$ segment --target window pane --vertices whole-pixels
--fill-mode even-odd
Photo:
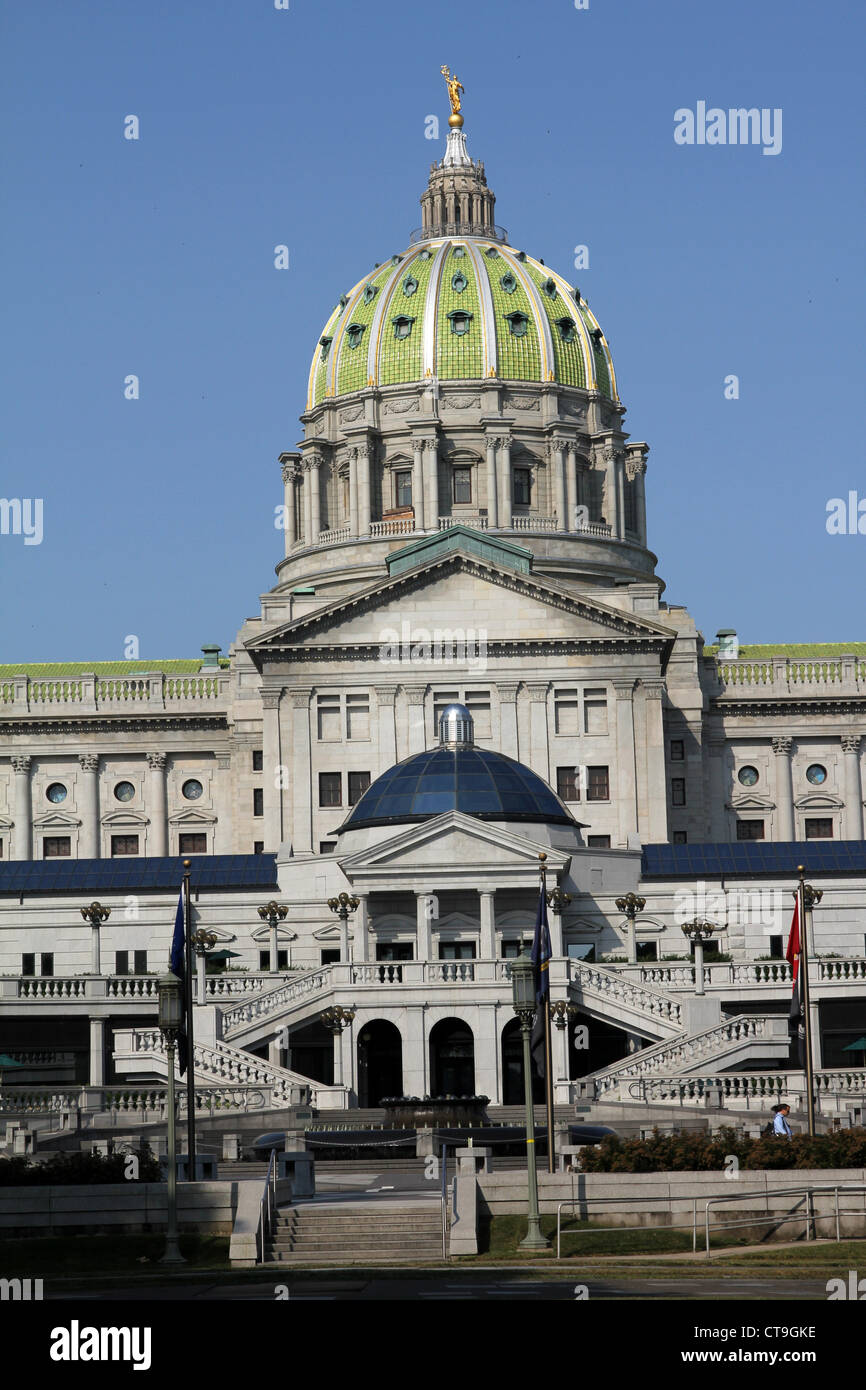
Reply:
[[[592,835],[587,837],[587,846],[593,848],[611,848],[610,835]]]
[[[575,767],[558,767],[556,771],[557,787],[557,794],[563,801],[570,802],[580,801],[577,770]]]
[[[264,841],[254,841],[253,852],[256,856],[264,853]]]
[[[22,968],[21,972],[22,976],[35,976],[35,953],[22,953]]]
[[[751,819],[749,820],[739,820],[736,827],[737,841],[756,840],[762,840],[765,838],[764,831],[764,820]]]
[[[368,739],[370,735],[369,720],[369,696],[365,694],[350,694],[346,697],[347,705],[347,736],[351,739]]]
[[[672,804],[675,806],[686,806],[685,779],[679,778],[673,778],[671,784],[671,790]]]
[[[252,771],[263,771],[263,750],[252,750]]]
[[[50,977],[54,975],[54,953],[41,953],[40,964],[41,975]]]
[[[255,788],[253,791],[253,813],[254,817],[260,817],[264,815],[263,794],[263,788]]]
[[[467,467],[455,467],[452,472],[453,488],[453,501],[457,503],[467,503],[471,501],[471,469]]]
[[[607,766],[589,766],[587,770],[587,801],[609,800],[609,779]]]
[[[576,736],[578,732],[578,702],[576,689],[566,689],[555,692],[554,699],[555,721],[555,732],[559,734]]]
[[[348,804],[353,807],[370,785],[371,780],[371,776],[368,771],[348,772]]]
[[[529,469],[518,468],[513,470],[513,500],[516,505],[529,505],[531,492],[531,474]]]
[[[688,841],[687,836],[687,832],[682,830],[674,830],[672,837],[672,844],[686,844]]]
[[[139,839],[138,835],[111,835],[111,857],[132,856],[138,855],[139,851]]]
[[[684,740],[671,740],[670,745],[670,757],[671,761],[680,761],[684,760]]]
[[[324,841],[319,843],[319,854],[323,855],[332,853],[336,848],[336,842]]]
[[[206,833],[195,833],[187,832],[179,835],[179,851],[181,854],[186,853],[207,853],[207,837]]]
[[[43,858],[62,857],[71,857],[71,838],[68,836],[49,836],[44,838],[43,843]]]
[[[604,690],[586,690],[584,694],[584,729],[586,733],[595,734],[605,734],[608,730],[608,723],[606,694]]]
[[[412,475],[411,470],[406,471],[400,470],[395,473],[395,507],[412,506]]]
[[[134,953],[134,970],[136,974],[143,974],[147,972],[147,950],[136,950]]]
[[[832,818],[807,818],[805,823],[806,835],[806,839],[816,839],[833,838],[833,823]]]
[[[341,736],[340,717],[340,696],[318,696],[317,704],[318,740],[339,740]]]
[[[115,951],[115,973],[118,975],[126,975],[129,971],[129,955],[128,951]]]
[[[342,793],[341,780],[342,776],[341,772],[331,773],[319,773],[319,807],[336,807],[342,805]]]

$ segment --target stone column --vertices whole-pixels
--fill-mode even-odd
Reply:
[[[662,701],[664,681],[642,681],[645,705],[648,816],[647,837],[648,843],[666,843],[668,839],[667,814],[667,792],[664,747],[664,734]]]
[[[295,855],[312,853],[312,780],[309,714],[310,688],[291,690],[292,712],[292,763],[291,786],[293,824],[292,829],[292,844]]]
[[[426,686],[406,687],[406,692],[409,708],[408,731],[409,754],[425,750],[426,745],[425,716],[424,703]]]
[[[642,545],[646,545],[647,541],[646,526],[645,478],[646,468],[645,456],[646,446],[641,446],[638,450],[629,452],[626,462],[626,475],[633,485],[635,505],[635,527],[638,538]]]
[[[101,1086],[105,1085],[104,1070],[104,1019],[91,1017],[89,1021],[90,1039],[90,1052],[88,1085],[93,1086]]]
[[[559,958],[564,955],[563,943],[562,914],[549,911],[548,916],[548,923],[552,957]],[[552,886],[557,886],[554,878]]]
[[[311,493],[311,531],[309,543],[316,545],[321,528],[321,508],[320,475],[321,455],[315,453],[306,461],[309,469],[309,478]]]
[[[569,1054],[568,1039],[569,1029],[574,1026],[571,1021],[567,1021],[565,1027],[552,1026],[551,1035],[551,1047],[553,1066],[554,1082],[566,1082],[570,1081],[569,1066]]]
[[[511,441],[509,436],[497,437],[498,460],[499,525],[501,529],[510,529],[512,525],[512,490],[511,467]]]
[[[260,693],[262,702],[263,752],[263,816],[262,835],[265,851],[269,853],[278,851],[283,838],[281,776],[278,771],[282,762],[279,707],[282,691],[277,689],[262,689]]]
[[[617,502],[617,529],[616,534],[621,538],[625,538],[625,485],[624,452],[620,450],[616,453],[615,464],[616,492]]]
[[[636,777],[633,700],[634,682],[630,680],[614,680],[613,684],[616,700],[616,743],[619,838],[622,846],[627,847],[629,835],[637,832],[637,781]]]
[[[167,758],[165,752],[147,752],[148,778],[148,799],[150,815],[149,855],[156,857],[165,857],[168,852],[166,767]]]
[[[313,542],[312,495],[312,473],[310,460],[303,460],[303,482],[304,536],[304,546],[310,546]]]
[[[412,443],[413,451],[413,464],[412,495],[414,515],[414,530],[419,531],[425,531],[425,503],[424,480],[424,442],[420,439],[413,439]]]
[[[14,775],[14,858],[18,860],[30,860],[32,856],[32,823],[30,773],[32,759],[30,755],[13,755],[11,759]]]
[[[80,832],[78,856],[82,859],[95,859],[100,857],[98,777],[99,758],[97,754],[87,753],[79,755],[78,759],[82,772],[79,805],[82,823]]]
[[[396,687],[390,686],[374,686],[377,703],[378,731],[379,773],[383,773],[398,761],[396,741],[395,703]]]
[[[432,961],[434,958],[432,928],[432,921],[429,910],[431,894],[420,890],[416,890],[416,923],[417,957],[419,961]]]
[[[577,479],[577,454],[575,445],[569,444],[567,452],[566,475],[566,529],[572,531],[576,529],[576,511],[579,503]]]
[[[480,959],[485,960],[497,960],[495,920],[495,891],[482,889],[479,893],[480,903]]]
[[[358,450],[358,464],[359,480],[358,484],[359,506],[359,535],[366,535],[370,534],[371,516],[370,456],[370,445],[361,445]]]
[[[859,840],[863,838],[863,793],[860,769],[860,757],[861,735],[851,734],[841,736],[841,745],[844,757],[845,771],[845,810],[844,814],[845,838],[851,840]]]
[[[778,818],[777,827],[777,840],[784,842],[789,842],[795,840],[792,775],[790,755],[793,741],[791,737],[782,736],[773,738],[771,742],[775,758],[775,781]]]
[[[548,450],[548,461],[553,471],[553,494],[557,519],[557,530],[564,531],[568,529],[567,494],[565,466],[565,458],[566,442],[556,436],[550,443]]]
[[[517,695],[519,683],[498,683],[497,687],[499,696],[500,708],[500,751],[516,760],[518,759]]]
[[[710,843],[727,843],[727,818],[725,809],[726,797],[724,756],[726,747],[724,739],[707,739],[707,747],[709,756],[708,779],[709,784],[708,835]]]
[[[359,533],[359,497],[358,474],[358,449],[354,447],[348,450],[349,476],[349,513],[350,535],[355,538]]]
[[[621,534],[619,527],[616,485],[616,462],[617,450],[610,446],[604,449],[603,455],[605,466],[604,489],[604,499],[603,503],[605,520],[611,526],[611,535],[616,538]]]
[[[284,485],[284,502],[286,518],[284,548],[287,556],[290,552],[297,536],[296,498],[295,491],[296,464],[295,460],[283,462],[282,469],[282,477]]]
[[[360,901],[355,915],[354,950],[354,960],[361,962],[370,961],[372,953],[370,948],[369,935],[370,924],[369,917],[369,899],[367,893],[356,893]]]
[[[531,702],[530,711],[530,744],[527,761],[530,767],[546,781],[549,781],[550,770],[549,765],[547,707],[548,682],[526,682],[525,686]]]
[[[424,470],[427,488],[427,494],[425,502],[425,514],[427,529],[434,532],[438,529],[439,507],[439,471],[438,448],[437,439],[433,437],[424,440],[425,451]]]
[[[487,435],[486,442],[487,491],[488,528],[498,528],[498,501],[497,478],[496,437]]]

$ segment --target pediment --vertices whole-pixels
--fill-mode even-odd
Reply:
[[[528,642],[642,646],[665,654],[676,634],[653,618],[633,613],[578,593],[555,580],[495,565],[459,549],[368,587],[323,608],[257,636],[245,644],[259,667],[280,654],[313,648],[350,647],[380,652],[388,645],[426,640],[413,632],[448,632],[483,633],[487,645],[524,646]]]
[[[149,818],[145,815],[139,812],[128,810],[117,810],[102,817],[101,823],[105,826],[145,826],[150,823]]]
[[[770,811],[774,809],[776,804],[772,798],[755,792],[751,792],[738,795],[734,794],[727,804],[727,809],[738,811]]]
[[[7,816],[0,814],[0,830],[9,830],[13,828],[14,822]]]
[[[33,819],[33,827],[40,829],[57,827],[66,828],[80,827],[82,823],[81,819],[67,812],[54,810],[45,813]]]
[[[278,922],[277,927],[277,942],[291,942],[298,939],[298,934],[283,922]],[[270,928],[266,923],[253,929],[250,934],[254,942],[264,945],[270,942]]]
[[[212,825],[216,823],[218,818],[212,814],[201,810],[187,809],[170,815],[168,819],[170,824],[183,826],[192,825]]]
[[[340,944],[341,938],[341,930],[338,922],[333,922],[324,927],[317,930],[312,933],[313,939],[322,942],[326,942],[336,946]],[[353,941],[353,933],[351,929],[351,918],[348,934],[348,939]]]
[[[844,807],[845,802],[831,792],[820,791],[808,793],[796,799],[794,803],[795,807],[800,810],[838,810]]]

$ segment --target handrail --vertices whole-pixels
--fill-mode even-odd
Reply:
[[[257,1232],[259,1239],[258,1262],[265,1263],[266,1246],[271,1234],[273,1218],[273,1213],[276,1203],[276,1150],[271,1150],[262,1196],[260,1200],[259,1222]]]
[[[777,1189],[771,1193],[766,1189],[761,1192],[746,1192],[728,1196],[708,1199],[705,1209],[706,1258],[710,1258],[709,1212],[711,1206],[755,1196],[776,1196],[803,1195],[807,1196],[805,1235],[806,1240],[814,1239],[814,1225],[815,1219],[812,1204],[813,1195],[817,1192],[834,1192],[835,1198],[836,1240],[840,1240],[839,1229],[839,1214],[838,1202],[839,1184],[810,1184],[784,1189]],[[845,1192],[866,1192],[866,1185],[862,1184],[843,1185],[841,1190]],[[781,1224],[788,1220],[801,1219],[803,1217],[773,1217],[772,1220]],[[765,1224],[760,1221],[735,1224]]]

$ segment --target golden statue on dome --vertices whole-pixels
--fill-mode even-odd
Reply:
[[[461,128],[464,122],[461,113],[461,101],[459,93],[464,92],[464,88],[455,75],[452,76],[447,65],[442,65],[440,70],[445,79],[452,113],[449,117],[449,125],[453,128]]]

